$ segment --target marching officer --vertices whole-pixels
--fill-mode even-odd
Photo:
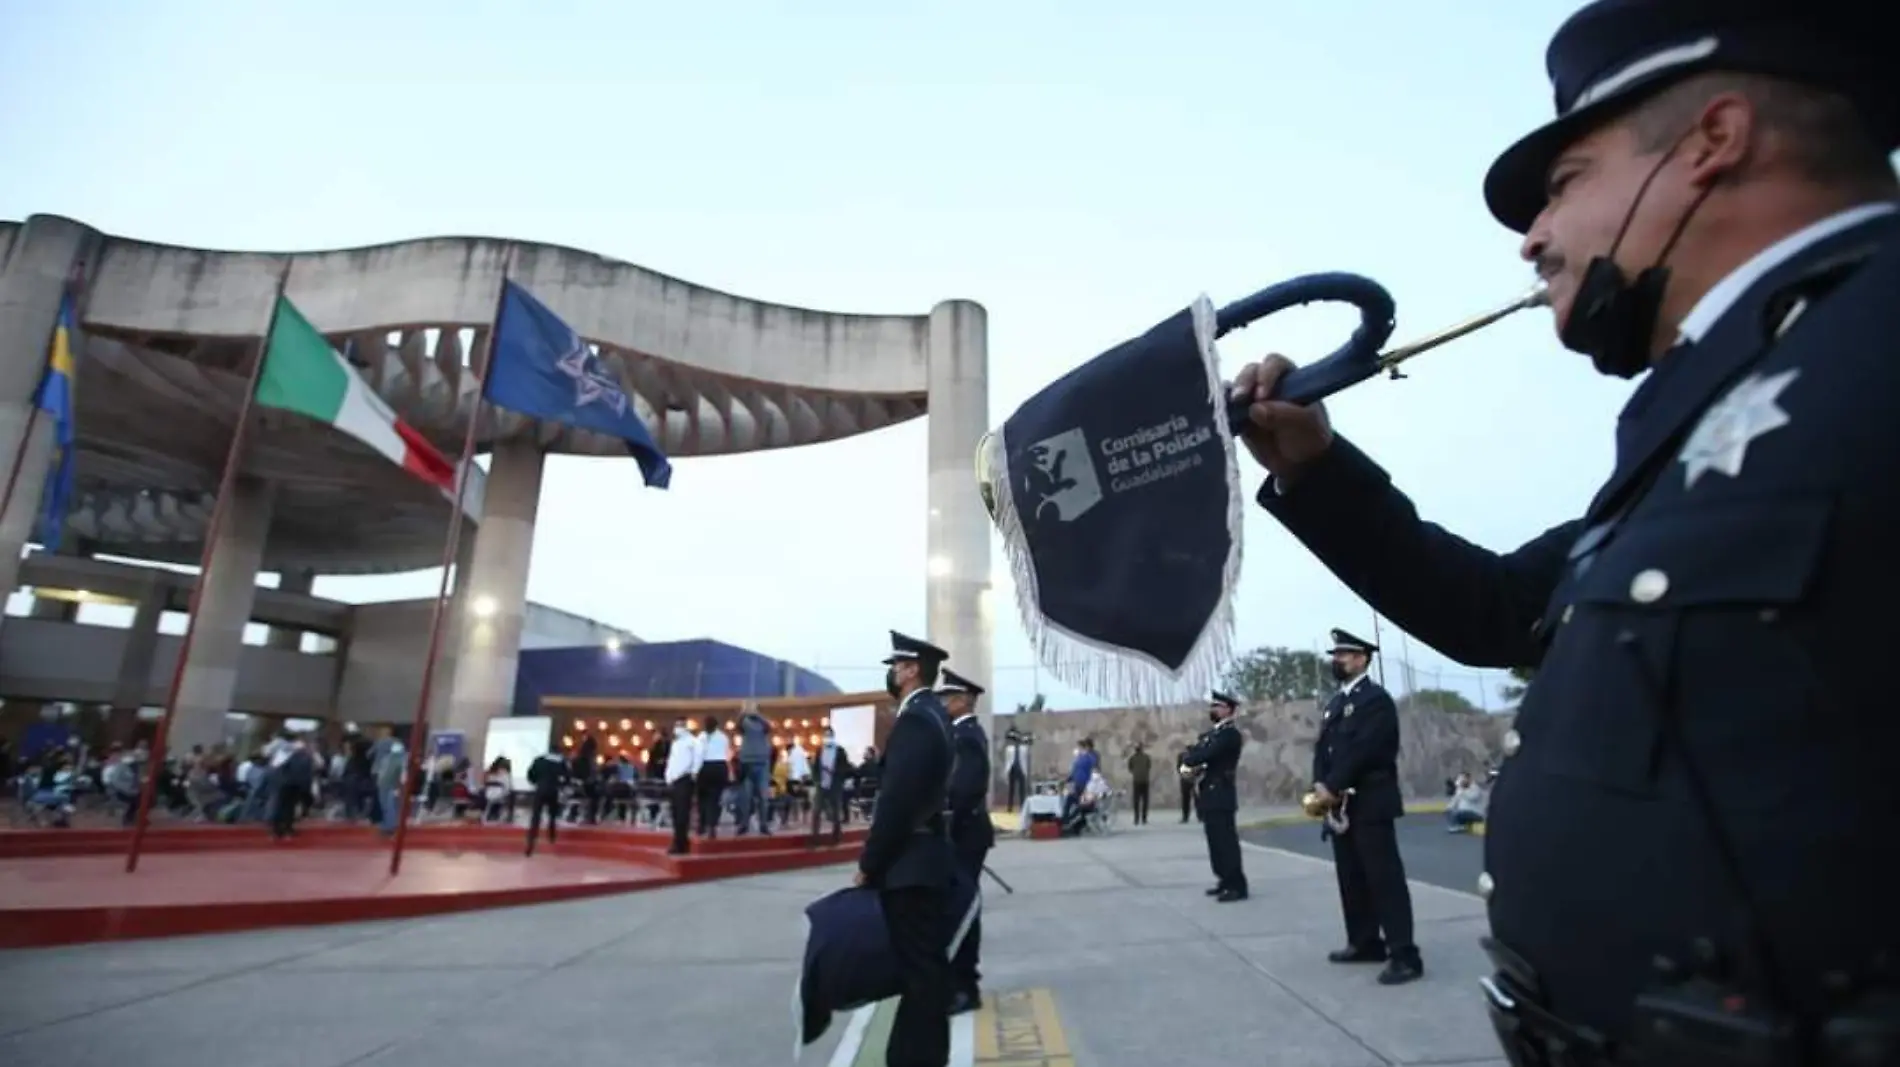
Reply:
[[[1412,904],[1394,824],[1404,811],[1397,773],[1400,733],[1396,703],[1367,673],[1378,646],[1341,629],[1333,629],[1332,674],[1341,685],[1326,706],[1315,748],[1313,771],[1314,792],[1331,811],[1322,833],[1331,839],[1348,945],[1327,957],[1334,963],[1385,962],[1377,981],[1388,986],[1405,983],[1423,976],[1422,958],[1414,941]]]
[[[1246,740],[1233,720],[1240,703],[1235,697],[1217,690],[1210,697],[1210,718],[1214,723],[1181,758],[1182,768],[1199,772],[1195,786],[1197,803],[1207,843],[1210,863],[1217,880],[1207,893],[1221,903],[1245,900],[1249,893],[1236,826],[1237,808],[1236,770]]]
[[[1890,156],[1900,145],[1900,71],[1874,6],[1827,0],[1598,0],[1563,23],[1546,54],[1559,116],[1503,152],[1484,183],[1492,214],[1524,238],[1522,253],[1548,281],[1558,339],[1612,376],[1642,376],[1615,428],[1616,466],[1581,516],[1501,555],[1424,522],[1381,467],[1330,428],[1324,410],[1270,401],[1290,363],[1276,356],[1237,375],[1236,394],[1252,398],[1244,439],[1270,475],[1259,501],[1374,608],[1462,663],[1536,667],[1489,810],[1484,877],[1495,971],[1482,985],[1512,1063],[1872,1064],[1900,1060],[1900,920],[1891,873],[1900,862],[1900,798],[1890,764],[1900,745],[1900,715],[1864,690],[1867,651],[1900,645],[1900,416],[1900,189]]]
[[[896,718],[885,747],[879,791],[857,870],[856,884],[876,888],[903,983],[885,1056],[891,1067],[946,1067],[949,1055],[949,1013],[955,984],[946,950],[951,938],[948,898],[956,861],[943,820],[954,757],[947,711],[932,689],[948,653],[932,644],[892,631],[885,689],[898,701]]]
[[[976,702],[987,690],[974,682],[946,668],[938,691],[952,718],[952,737],[956,757],[949,791],[951,839],[960,868],[973,884],[980,884],[986,858],[995,843],[994,826],[989,815],[988,803],[992,771],[987,737],[976,714]],[[958,987],[951,1005],[951,1014],[959,1014],[981,1007],[979,963],[981,932],[980,907],[951,964]]]

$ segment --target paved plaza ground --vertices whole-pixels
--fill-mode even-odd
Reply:
[[[1484,837],[1474,834],[1448,834],[1443,815],[1435,812],[1412,813],[1397,822],[1397,834],[1408,877],[1414,881],[1462,892],[1474,892],[1483,864]],[[1243,840],[1331,861],[1332,845],[1321,839],[1317,825],[1307,820],[1295,825],[1276,825],[1243,831]]]
[[[846,865],[541,906],[414,920],[0,953],[0,1064],[34,1067],[199,1067],[224,1060],[252,1067],[539,1067],[551,1063],[636,1063],[667,1067],[748,1067],[792,1062],[790,999],[803,937],[802,906],[848,880]],[[1016,889],[1010,896],[986,884],[985,979],[991,1005],[958,1023],[954,1063],[998,1067],[1197,1067],[1232,1063],[1316,1067],[1501,1065],[1474,982],[1483,972],[1481,902],[1468,893],[1415,882],[1414,898],[1428,977],[1407,987],[1377,987],[1373,968],[1329,965],[1323,956],[1343,941],[1331,866],[1309,857],[1250,844],[1244,853],[1254,896],[1244,903],[1216,905],[1201,893],[1211,880],[1198,826],[1161,822],[1096,839],[1002,843],[990,865]],[[800,1062],[815,1067],[879,1064],[887,1010],[842,1017]]]

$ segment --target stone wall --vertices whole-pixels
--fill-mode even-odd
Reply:
[[[1065,775],[1077,740],[1092,737],[1110,782],[1125,789],[1128,781],[1126,761],[1139,741],[1154,759],[1155,804],[1164,805],[1176,799],[1174,768],[1177,755],[1209,726],[1205,704],[1179,706],[1099,709],[996,716],[992,741],[1000,753],[1005,731],[1018,724],[1035,736],[1030,773],[1037,778]],[[1434,707],[1414,707],[1402,699],[1400,777],[1408,796],[1425,799],[1443,796],[1444,782],[1460,771],[1478,772],[1501,757],[1502,737],[1512,724],[1512,716],[1446,712]],[[1294,803],[1310,786],[1312,753],[1318,729],[1319,711],[1310,704],[1259,704],[1242,709],[1238,721],[1247,738],[1238,778],[1242,805]],[[998,797],[1003,795],[1001,758],[996,761]]]

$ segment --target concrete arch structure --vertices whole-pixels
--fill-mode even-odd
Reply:
[[[656,439],[675,459],[791,447],[869,432],[929,413],[928,637],[954,652],[959,670],[987,685],[991,671],[988,521],[970,484],[971,456],[987,424],[987,313],[971,301],[948,301],[917,315],[836,314],[749,300],[573,248],[489,238],[432,238],[330,252],[258,253],[183,248],[106,235],[72,219],[45,215],[0,225],[0,466],[21,470],[0,522],[0,580],[12,591],[51,450],[51,426],[30,411],[63,292],[78,294],[82,340],[78,354],[78,486],[62,550],[195,564],[201,550],[221,464],[278,280],[288,265],[286,293],[353,360],[383,399],[451,455],[474,418],[479,448],[491,456],[475,540],[459,570],[454,692],[437,724],[473,732],[509,708],[543,461],[545,454],[624,455],[618,441],[484,407],[478,400],[487,336],[504,275],[527,288],[599,349]],[[212,573],[180,710],[180,743],[196,735],[184,722],[222,711],[257,571],[366,575],[435,565],[451,504],[329,428],[268,412],[255,427]]]

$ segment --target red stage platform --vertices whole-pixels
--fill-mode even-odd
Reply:
[[[274,845],[262,828],[181,826],[149,830],[137,874],[123,872],[129,831],[45,830],[0,832],[0,949],[392,918],[572,899],[683,883],[845,862],[856,857],[863,831],[848,832],[841,846],[815,845],[804,835],[728,837],[693,842],[693,855],[666,857],[670,834],[600,828],[563,827],[558,845],[539,843],[535,857],[524,857],[522,828],[443,824],[410,828],[400,875],[388,877],[389,844],[368,828],[310,823],[290,842]]]

